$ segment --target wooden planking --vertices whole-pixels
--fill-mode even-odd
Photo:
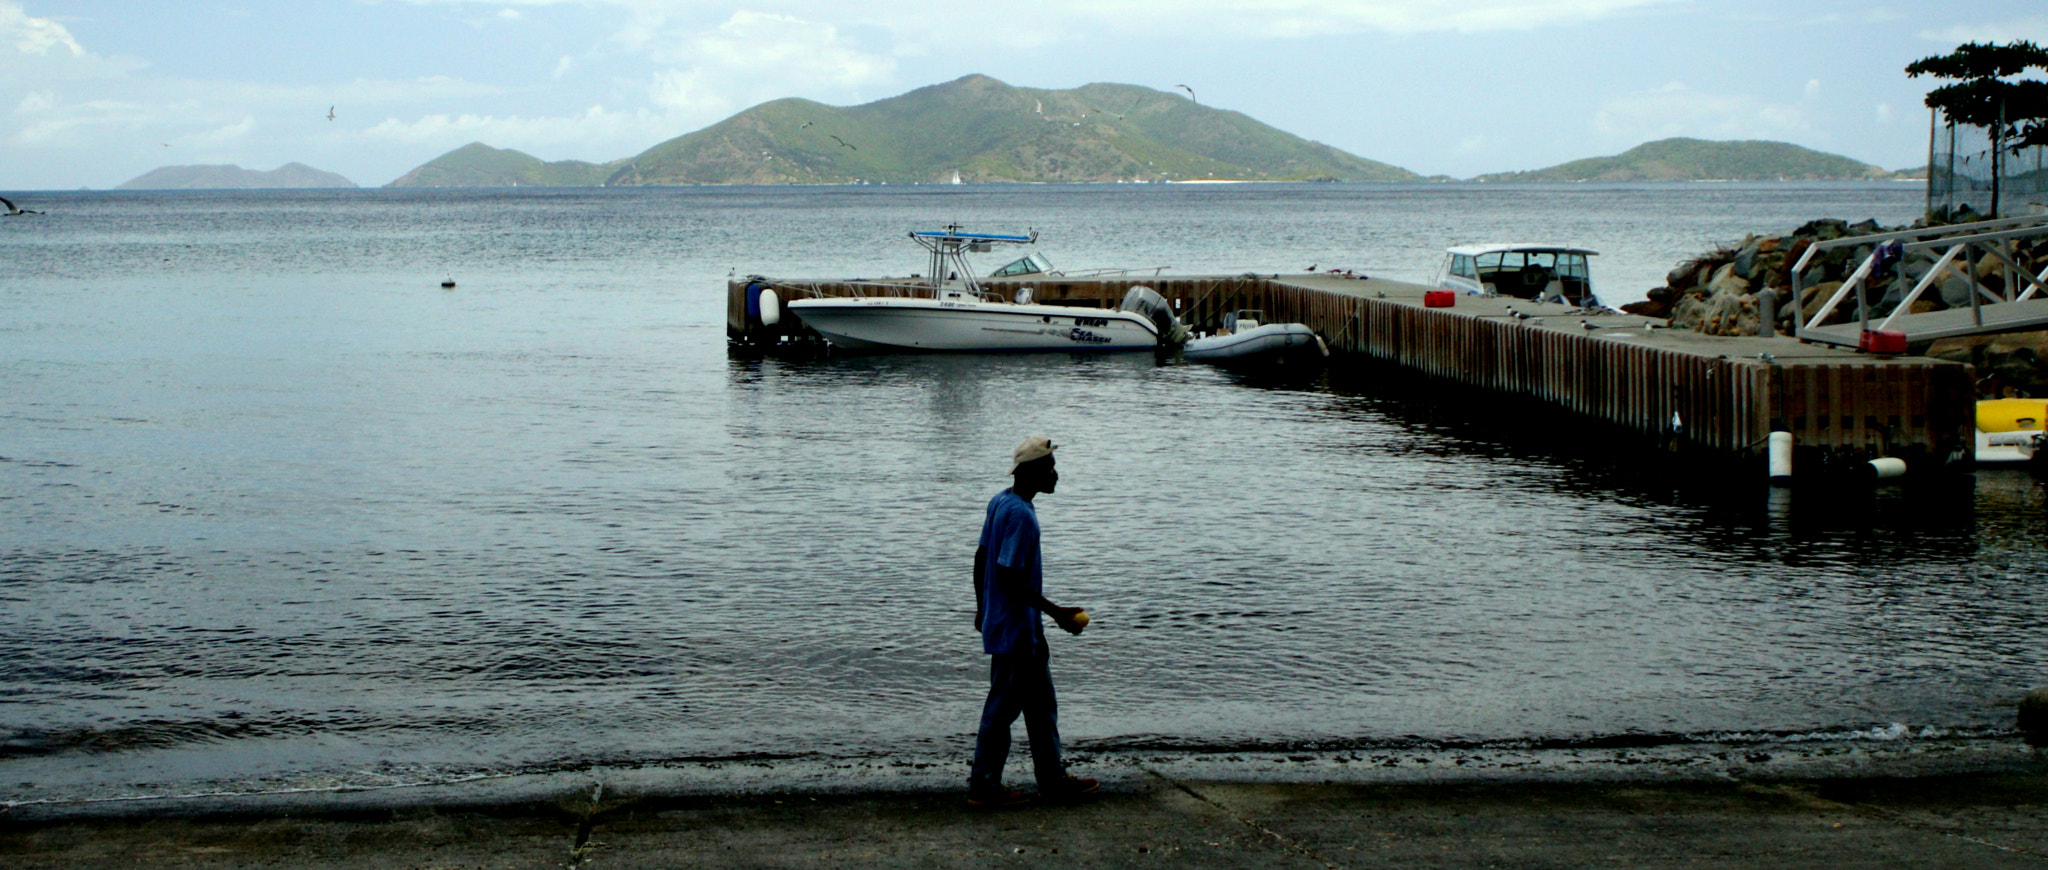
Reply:
[[[1177,305],[1183,321],[1212,329],[1224,313],[1243,308],[1264,309],[1270,322],[1302,322],[1321,335],[1334,353],[1374,357],[1454,382],[1536,398],[1561,408],[1648,434],[1666,434],[1676,413],[1692,444],[1735,453],[1758,453],[1774,424],[1793,433],[1797,445],[1881,456],[1904,450],[1937,451],[1968,443],[1974,396],[1967,366],[1879,365],[1861,357],[1773,364],[1709,354],[1713,346],[1657,347],[1447,309],[1425,309],[1410,299],[1370,298],[1357,291],[1323,290],[1256,275],[1191,278],[1043,278],[989,283],[1004,297],[1029,284],[1038,300],[1113,307],[1133,285],[1148,285]],[[810,295],[847,296],[873,292],[871,283],[773,281],[787,299]],[[729,283],[728,322],[744,331],[744,280]]]

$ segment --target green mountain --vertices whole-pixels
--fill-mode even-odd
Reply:
[[[407,173],[385,186],[390,187],[501,187],[524,186],[600,186],[616,170],[616,165],[602,165],[572,160],[548,162],[515,150],[494,148],[482,143],[472,143],[441,156]]]
[[[625,162],[607,182],[614,185],[892,183],[965,181],[1058,182],[1265,180],[1419,181],[1416,174],[1288,134],[1239,113],[1205,107],[1181,96],[1139,86],[1101,83],[1065,90],[1021,89],[983,75],[974,75],[859,106],[835,107],[793,97],[758,105],[712,126],[659,144]]]
[[[122,190],[239,189],[353,188],[357,186],[341,175],[316,169],[294,161],[271,171],[246,170],[236,165],[185,165],[160,167],[116,187]]]
[[[1640,145],[1618,155],[1577,160],[1539,170],[1482,175],[1473,180],[1492,182],[1520,182],[1766,180],[1853,180],[1890,178],[1892,173],[1844,156],[1829,154],[1782,142],[1760,141],[1710,141],[1685,138],[1670,138]]]

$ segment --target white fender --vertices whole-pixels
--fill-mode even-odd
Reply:
[[[765,288],[759,292],[759,302],[760,320],[764,326],[773,326],[778,324],[780,319],[779,297],[773,289]]]

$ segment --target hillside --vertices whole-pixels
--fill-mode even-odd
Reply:
[[[1664,181],[1741,180],[1850,180],[1891,178],[1892,173],[1852,159],[1781,142],[1761,141],[1711,141],[1683,138],[1670,138],[1640,145],[1618,155],[1577,160],[1543,169],[1478,176],[1475,181],[1499,182]]]
[[[341,175],[320,170],[293,161],[271,171],[246,170],[236,165],[186,165],[161,167],[115,187],[121,190],[252,189],[351,188],[357,186]]]
[[[416,168],[390,183],[386,187],[501,187],[524,186],[600,186],[617,167],[572,160],[548,162],[516,150],[494,148],[479,142],[463,146]]]
[[[759,105],[712,126],[660,144],[628,160],[610,179],[611,184],[847,183],[859,181],[897,183],[950,181],[956,171],[965,182],[1087,182],[1236,179],[1402,181],[1419,179],[1414,173],[1290,135],[1237,112],[1207,108],[1178,95],[1133,85],[1093,84],[1070,90],[1021,89],[982,75],[974,75],[859,106],[835,107],[793,97]]]

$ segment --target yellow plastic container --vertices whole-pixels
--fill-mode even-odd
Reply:
[[[2048,399],[2032,398],[2008,398],[2002,399],[1979,400],[1976,407],[1976,425],[1978,430],[1989,433],[2032,431],[2042,431],[2048,422]]]

